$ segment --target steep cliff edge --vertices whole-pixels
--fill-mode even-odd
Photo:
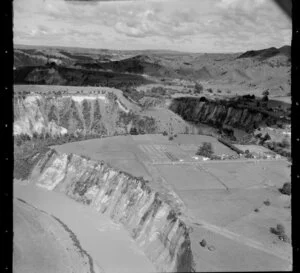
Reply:
[[[158,193],[155,189],[149,182],[135,178],[123,172],[115,170],[103,162],[99,162],[87,159],[76,155],[59,153],[55,150],[51,150],[34,166],[29,179],[41,187],[51,190],[63,192],[71,198],[90,206],[100,213],[106,213],[115,221],[121,223],[128,231],[155,266],[159,272],[194,272],[194,265],[188,228],[176,206],[176,202],[162,193]]]
[[[146,116],[142,116],[128,108],[119,98],[112,93],[108,92],[107,94],[103,94],[90,96],[76,95],[58,95],[60,96],[48,95],[32,94],[24,96],[15,96],[14,101],[14,135],[27,135],[31,137],[40,135],[44,136],[58,137],[68,134],[96,136],[111,136],[117,134],[125,134],[130,132],[131,127],[137,127],[145,133],[152,133],[156,129],[154,120]],[[126,122],[122,121],[126,118]]]
[[[199,122],[209,124],[213,126],[221,127],[224,125],[233,126],[231,127],[247,130],[252,130],[257,128],[262,125],[274,125],[280,118],[273,114],[253,108],[248,108],[244,106],[239,107],[238,103],[221,101],[210,101],[206,99],[201,100],[201,98],[179,98],[173,100],[169,108],[174,112],[179,115],[185,120],[197,123]]]

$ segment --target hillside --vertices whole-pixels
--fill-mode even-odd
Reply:
[[[291,47],[289,46],[285,46],[278,48],[272,47],[267,49],[252,51],[248,51],[239,56],[238,58],[242,58],[257,57],[261,59],[262,60],[264,60],[275,56],[282,55],[287,57],[290,58],[291,54]]]
[[[67,67],[53,65],[51,66],[35,66],[26,66],[17,68],[14,72],[14,84],[36,84],[59,85],[84,86],[102,86],[100,85],[115,87],[120,87],[126,85],[137,85],[150,83],[152,82],[139,75],[134,75],[122,73],[118,73],[101,71],[92,71],[84,69],[80,69]]]
[[[136,81],[131,77],[145,76],[155,81],[164,81],[172,79],[186,80],[192,83],[196,81],[204,84],[207,88],[229,90],[236,93],[245,92],[253,92],[258,95],[267,89],[273,96],[281,96],[290,94],[290,69],[291,65],[290,54],[290,46],[285,46],[278,48],[273,47],[271,48],[241,53],[224,54],[210,53],[206,54],[200,53],[189,53],[161,51],[125,51],[107,50],[43,47],[38,48],[34,47],[30,48],[17,46],[15,51],[14,60],[16,69],[21,71],[26,68],[22,67],[46,65],[47,61],[55,63],[61,67],[56,69],[61,74],[70,71],[77,77],[77,71],[81,71],[89,77],[92,73],[103,84],[107,84],[107,80],[103,80],[104,72],[116,74],[117,77],[121,77],[123,83],[127,82]],[[64,80],[58,80],[59,84],[76,85],[94,85],[96,80],[73,80],[68,78]],[[55,84],[48,80],[47,73],[42,73],[41,80],[37,83]],[[15,79],[16,83],[35,83],[30,78],[26,79],[17,77]],[[138,84],[145,84],[144,80],[138,80]],[[112,74],[107,77],[113,77]],[[63,74],[62,78],[66,78]],[[80,77],[84,78],[83,74]]]

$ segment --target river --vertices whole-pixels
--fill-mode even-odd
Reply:
[[[81,245],[91,256],[96,264],[103,268],[106,273],[155,272],[155,268],[142,251],[138,247],[125,229],[120,225],[115,223],[107,216],[99,213],[92,209],[92,208],[76,202],[62,193],[46,190],[32,184],[21,184],[16,182],[14,185],[14,198],[20,198],[39,209],[43,210],[48,213],[58,218],[68,226],[76,235]]]

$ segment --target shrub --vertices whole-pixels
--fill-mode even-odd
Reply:
[[[162,135],[163,133],[163,136],[167,136],[168,135],[167,131],[163,131]]]
[[[209,100],[205,97],[202,97],[198,100],[201,102],[207,102]]]
[[[218,93],[222,93],[222,92],[219,88],[217,91]]]
[[[257,208],[254,209],[255,212],[259,212],[259,209]]]
[[[209,88],[206,90],[210,93],[213,93],[213,90],[210,88]]]
[[[196,83],[195,86],[194,93],[198,93],[199,94],[203,92],[203,85],[199,83]]]
[[[151,95],[153,96],[153,95],[157,97],[165,96],[166,95],[166,91],[163,87],[159,86],[160,87],[153,87],[150,92]]]
[[[283,187],[278,190],[283,194],[287,195],[291,195],[291,183],[285,182],[287,183],[284,183]]]
[[[138,135],[137,129],[133,127],[133,128],[130,129],[130,134],[133,135]]]
[[[263,141],[266,141],[271,139],[270,135],[268,133],[263,137]]]
[[[200,244],[202,247],[206,247],[207,243],[205,239],[203,239],[200,243]]]
[[[196,155],[204,156],[205,157],[209,157],[209,158],[213,155],[213,151],[211,143],[207,142],[204,142],[199,148],[197,152],[196,151]]]
[[[279,239],[285,242],[290,242],[290,240],[287,235],[286,235],[284,226],[281,224],[277,224],[276,228],[272,227],[270,228],[270,232],[278,236]]]
[[[270,206],[271,202],[268,200],[267,200],[263,202],[265,204],[263,205]]]
[[[170,141],[173,140],[173,136],[169,136],[169,138],[168,138]]]

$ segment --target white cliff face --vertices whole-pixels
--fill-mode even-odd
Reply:
[[[81,103],[85,100],[95,100],[99,99],[104,101],[104,103],[108,103],[108,100],[105,95],[99,95],[95,96],[62,96],[65,98],[70,98],[74,101],[79,102],[77,103]]]
[[[98,212],[107,214],[115,221],[122,224],[129,232],[139,246],[156,267],[159,272],[191,272],[193,269],[193,261],[188,230],[186,225],[182,219],[176,213],[170,202],[153,189],[147,182],[141,181],[129,175],[113,169],[102,163],[86,159],[76,155],[71,155],[61,154],[51,149],[36,165],[32,171],[30,179],[38,186],[51,190],[59,191],[63,192],[71,198],[83,203],[89,205]]]
[[[117,132],[120,133],[124,132],[126,125],[119,124],[118,109],[129,114],[129,110],[117,98],[116,102],[112,102],[106,95],[97,95],[89,96],[79,95],[57,96],[59,97],[35,95],[33,94],[22,98],[17,96],[14,100],[14,122],[13,129],[14,135],[24,134],[31,137],[35,134],[40,135],[61,136],[69,133],[71,134],[76,133],[104,135],[112,135]]]
[[[66,128],[59,126],[53,121],[48,122],[48,121],[44,114],[40,105],[42,102],[42,97],[38,95],[31,95],[33,96],[28,96],[23,100],[19,98],[14,106],[14,110],[19,113],[17,118],[15,118],[13,128],[13,134],[16,135],[22,134],[26,134],[32,137],[33,133],[42,134],[46,132],[50,133],[52,135],[63,135],[67,133]]]

